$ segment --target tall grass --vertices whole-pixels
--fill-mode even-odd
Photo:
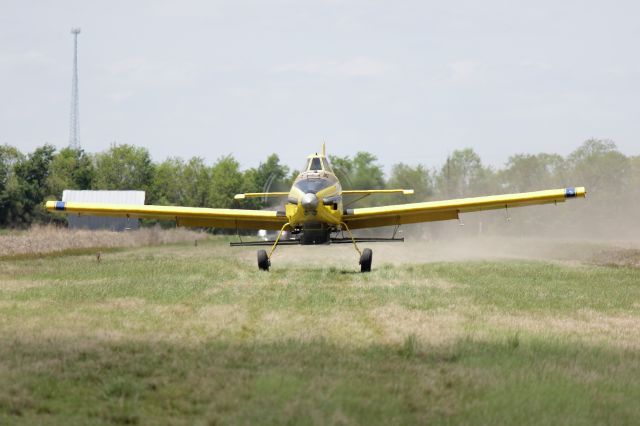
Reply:
[[[8,232],[0,236],[0,258],[22,255],[38,255],[73,250],[93,248],[106,248],[144,246],[179,242],[200,240],[206,238],[206,234],[182,228],[171,229],[151,228],[143,228],[134,231],[118,232],[103,230],[72,230],[60,227],[35,225],[26,231],[14,232]]]

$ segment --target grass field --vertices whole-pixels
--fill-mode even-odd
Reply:
[[[357,274],[357,257],[351,247],[287,247],[277,250],[270,273],[258,272],[253,249],[230,249],[221,238],[204,241],[103,252],[99,263],[93,251],[29,258],[6,258],[0,262],[0,424],[390,424],[639,424],[640,416],[640,269],[633,266],[640,258],[634,248],[614,251],[591,245],[565,245],[551,261],[528,254],[523,257],[508,249],[489,257],[487,250],[476,256],[449,258],[434,242],[374,247],[374,272]]]

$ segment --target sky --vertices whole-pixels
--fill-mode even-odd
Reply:
[[[371,151],[386,168],[398,162],[439,166],[453,150],[472,147],[486,163],[498,168],[515,153],[553,152],[566,155],[588,138],[611,139],[627,155],[640,155],[640,23],[640,3],[633,1],[358,1],[245,1],[0,1],[0,142],[28,151],[47,142],[62,148],[68,144],[72,66],[72,27],[82,27],[79,37],[80,129],[81,146],[90,153],[105,150],[114,142],[146,147],[157,162],[171,156],[206,158],[209,163],[231,153],[244,167],[252,167],[276,152],[284,163],[295,168],[325,140],[329,154],[353,156],[358,151]]]

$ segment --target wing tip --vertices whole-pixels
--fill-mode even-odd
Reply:
[[[46,210],[51,211],[63,211],[67,208],[65,207],[66,203],[62,201],[47,201],[45,205]]]
[[[585,198],[586,196],[586,191],[585,187],[570,187],[565,189],[565,198],[574,198],[578,197]]]

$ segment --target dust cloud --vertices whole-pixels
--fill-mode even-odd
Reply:
[[[630,197],[626,200],[619,194],[596,194],[585,199],[569,200],[563,203],[463,214],[460,221],[438,222],[401,226],[397,236],[406,238],[404,243],[376,243],[360,244],[360,248],[369,246],[374,252],[374,265],[451,261],[510,259],[529,259],[561,262],[567,264],[586,264],[640,267],[640,204],[637,197]],[[288,246],[278,248],[273,262],[303,265],[317,265],[320,259],[326,259],[330,265],[352,269],[358,265],[358,255],[351,244],[332,244],[331,246],[307,247]],[[392,237],[393,227],[357,231],[355,235],[366,236]]]
[[[496,259],[536,259],[553,261],[640,267],[640,191],[636,194],[617,193],[610,191],[596,191],[588,194],[586,199],[570,199],[563,203],[462,214],[459,221],[436,222],[402,226],[398,235],[405,237],[405,243],[370,245],[374,252],[374,262],[418,262]],[[393,228],[380,228],[359,233],[363,236],[381,236],[390,237],[393,233]]]
[[[457,237],[449,239],[420,239],[409,237],[403,243],[363,243],[359,246],[373,249],[374,268],[386,264],[396,265],[456,261],[501,260],[525,259],[550,261],[570,265],[586,264],[591,265],[640,267],[640,244],[628,241],[595,241],[548,238],[480,237]],[[333,244],[321,246],[284,246],[277,249],[273,258],[274,264],[301,267],[305,265],[316,268],[321,261],[326,265],[345,270],[357,269],[358,261],[358,254],[350,244]],[[254,261],[255,251],[243,251],[240,257],[246,257],[248,261]]]

